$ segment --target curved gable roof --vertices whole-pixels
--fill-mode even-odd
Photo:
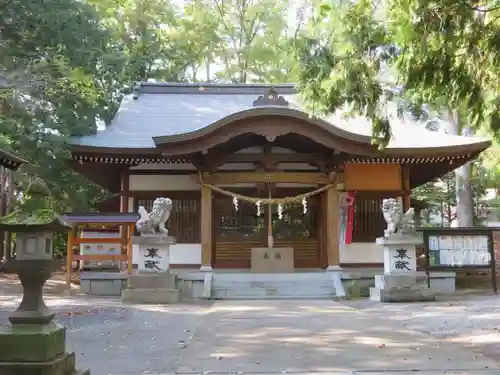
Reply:
[[[371,125],[367,119],[360,117],[345,119],[340,112],[322,119],[311,117],[303,111],[293,85],[242,85],[155,83],[141,83],[138,93],[124,97],[116,116],[108,127],[94,135],[72,138],[71,143],[82,148],[115,149],[155,149],[157,144],[184,140],[197,139],[240,119],[268,115],[282,116],[306,121],[312,125],[328,131],[333,135],[344,139],[369,145],[371,140]],[[489,147],[491,142],[486,139],[450,135],[428,131],[418,124],[404,121],[394,116],[391,120],[392,138],[385,151],[393,153],[408,150],[425,150],[430,153],[434,149],[442,152],[444,148],[451,151],[460,149],[469,152],[481,151]],[[255,107],[254,102],[258,96],[266,93],[271,86],[289,103],[288,107],[268,105]]]
[[[311,117],[306,113],[298,109],[281,106],[268,105],[249,108],[229,115],[214,122],[209,125],[194,131],[179,134],[163,136],[152,137],[156,145],[164,143],[183,141],[194,139],[208,135],[213,132],[231,124],[239,120],[246,119],[255,118],[263,116],[279,116],[304,121],[312,125],[328,131],[333,134],[345,139],[363,143],[370,143],[371,137],[366,135],[353,133],[336,126],[329,122],[317,117]]]

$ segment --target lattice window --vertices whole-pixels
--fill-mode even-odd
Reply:
[[[177,243],[199,243],[200,241],[201,220],[200,207],[200,198],[188,198],[174,199],[171,215],[167,222],[167,227],[169,231],[169,235],[176,237]],[[144,206],[148,212],[152,209],[154,199],[137,199],[137,206]]]
[[[277,212],[277,207],[273,207],[273,234],[276,239],[315,238],[316,234],[316,218],[315,211],[316,205],[314,200],[309,200],[309,206],[306,213],[304,214],[302,205],[298,204],[294,204],[284,205],[282,219],[279,219]]]
[[[230,199],[224,197],[215,199],[214,205],[217,210],[217,214],[214,219],[216,222],[216,239],[267,239],[268,215],[268,205],[261,205],[261,215],[257,217],[257,210],[255,205],[244,202],[239,202],[238,207],[238,211],[236,211]],[[283,240],[301,238],[314,238],[316,234],[316,228],[315,201],[310,200],[308,210],[304,215],[302,205],[298,204],[290,205],[284,205],[282,219],[278,218],[277,208],[276,204],[272,206],[272,215],[273,235],[275,240]]]
[[[370,198],[360,196],[362,197],[356,197],[355,206],[355,211],[353,227],[353,242],[374,242],[376,238],[382,236],[385,228],[385,221],[381,210],[382,198]]]
[[[236,210],[230,198],[224,197],[218,197],[213,201],[213,206],[216,211],[214,219],[216,239],[258,239],[267,235],[267,226],[264,213],[264,208],[263,206],[261,216],[257,216],[256,205],[242,201],[238,203],[238,210]]]

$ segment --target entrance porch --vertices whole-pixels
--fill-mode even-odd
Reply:
[[[262,205],[258,208],[253,204],[242,200],[237,203],[237,211],[232,198],[215,192],[213,199],[212,213],[213,233],[213,262],[212,267],[218,269],[242,269],[254,272],[290,272],[296,269],[323,269],[327,267],[327,257],[322,228],[322,218],[323,210],[320,204],[320,197],[315,196],[308,200],[306,212],[300,203],[283,205],[280,219],[278,212],[278,206]],[[238,189],[239,193],[248,196],[261,196],[271,195],[277,198],[289,197],[307,192],[307,189],[275,188],[270,192],[260,191],[256,188]],[[276,250],[268,252],[262,250],[269,247],[269,237],[272,237],[272,247]]]

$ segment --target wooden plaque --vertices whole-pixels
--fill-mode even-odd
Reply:
[[[403,187],[402,182],[401,166],[398,164],[351,164],[349,163],[345,165],[344,177],[345,179],[345,189],[349,191],[401,191]]]

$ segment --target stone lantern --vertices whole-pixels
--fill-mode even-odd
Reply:
[[[48,207],[47,188],[43,181],[34,179],[25,193],[25,203],[19,209],[4,217],[0,217],[0,231],[12,232],[16,237],[16,258],[3,265],[3,270],[18,275],[23,287],[23,298],[18,308],[9,316],[10,326],[0,327],[0,374],[33,374],[58,375],[89,374],[89,370],[81,372],[75,370],[75,355],[65,351],[65,337],[66,329],[53,321],[54,315],[46,306],[43,299],[43,286],[50,277],[57,263],[53,258],[52,232],[68,231],[72,228]]]

